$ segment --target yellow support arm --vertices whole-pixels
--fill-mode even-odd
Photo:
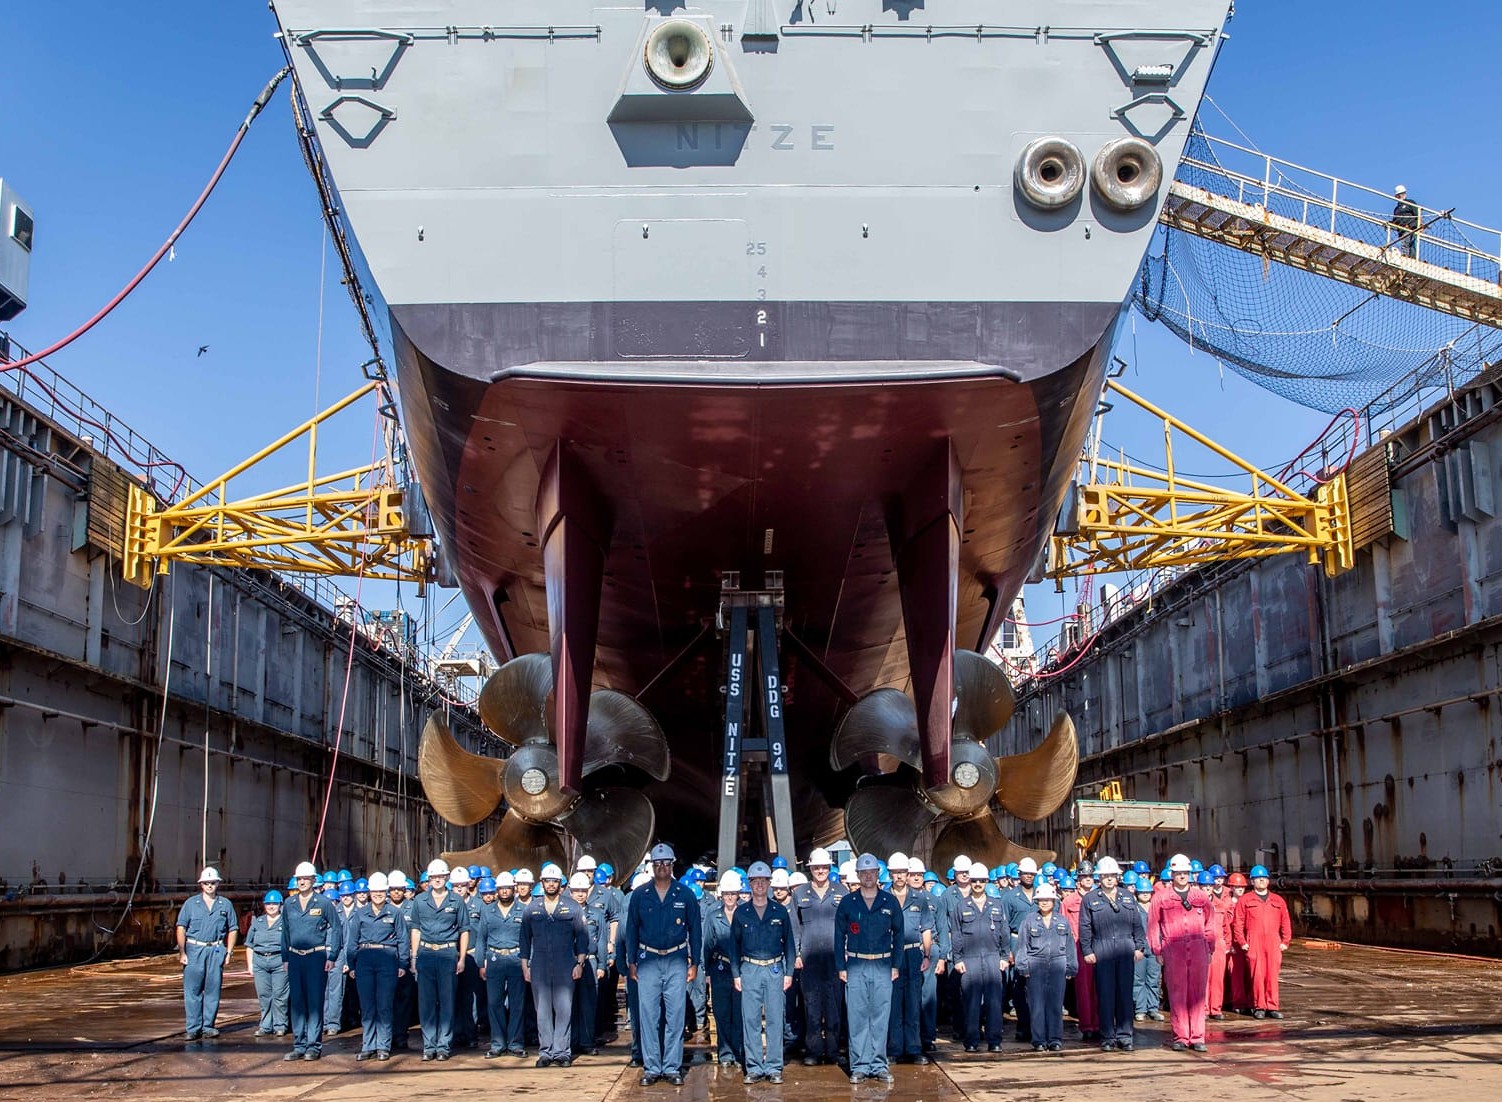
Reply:
[[[1257,558],[1301,549],[1331,577],[1351,567],[1354,554],[1344,473],[1319,487],[1313,499],[1297,492],[1117,383],[1109,380],[1106,387],[1162,420],[1167,461],[1162,471],[1144,467],[1126,459],[1088,458],[1082,461],[1075,508],[1051,542],[1048,574],[1051,578],[1202,564],[1229,559]],[[1239,492],[1176,475],[1172,445],[1176,431],[1215,454],[1249,477],[1248,489]]]
[[[391,458],[325,476],[316,474],[318,428],[322,423],[372,393],[380,392],[387,405],[384,380],[373,380],[174,505],[162,505],[143,489],[132,486],[127,507],[122,571],[126,581],[149,587],[153,573],[165,574],[173,561],[236,566],[291,572],[425,582],[431,573],[431,549],[428,540],[411,536],[408,525],[404,487],[397,483]],[[230,496],[229,481],[305,437],[307,442],[307,479],[289,486],[236,499]]]

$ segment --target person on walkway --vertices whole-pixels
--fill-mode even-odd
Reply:
[[[1251,1013],[1253,1006],[1251,972],[1247,954],[1236,941],[1234,933],[1234,911],[1237,901],[1247,893],[1249,882],[1244,873],[1234,872],[1227,878],[1227,887],[1233,914],[1233,927],[1230,943],[1227,966],[1231,1008],[1239,1013]]]
[[[955,971],[959,978],[963,1002],[962,1033],[965,1052],[977,1052],[983,1036],[990,1052],[1000,1051],[1003,1025],[1003,979],[1009,966],[1014,941],[1003,902],[988,895],[986,888],[989,872],[985,866],[972,863],[968,867],[969,896],[957,906],[951,938]]]
[[[1212,866],[1197,878],[1197,883],[1209,893],[1217,918],[1216,931],[1217,937],[1215,949],[1212,954],[1208,979],[1207,1004],[1207,1017],[1211,1020],[1223,1020],[1225,995],[1229,965],[1229,957],[1232,941],[1232,922],[1236,897],[1226,889],[1226,876],[1224,868],[1218,864]]]
[[[481,975],[486,985],[490,1037],[485,1059],[492,1059],[505,1055],[524,1056],[523,1033],[523,1004],[526,994],[520,955],[520,934],[525,905],[516,899],[514,875],[503,871],[493,878],[494,896],[483,891],[488,885],[482,881],[481,930]]]
[[[893,853],[888,861],[888,870],[892,878],[891,893],[901,909],[903,917],[903,932],[898,979],[893,986],[887,1045],[888,1058],[899,1062],[930,1063],[923,1051],[921,1039],[922,1025],[923,985],[929,969],[936,925],[932,899],[920,889],[911,888],[909,882],[910,859],[903,853]]]
[[[631,978],[637,983],[637,1022],[640,1033],[643,1071],[640,1082],[645,1087],[663,1078],[675,1086],[682,1086],[685,1007],[689,985],[697,974],[696,962],[701,958],[702,928],[698,901],[688,887],[674,881],[675,853],[670,846],[659,842],[650,852],[652,880],[633,891],[628,901],[625,940]]]
[[[1103,1051],[1115,1049],[1130,1051],[1134,1048],[1134,968],[1147,949],[1144,913],[1120,886],[1120,866],[1113,857],[1102,857],[1096,868],[1101,884],[1083,899],[1080,917],[1080,948],[1083,961],[1093,969],[1095,1000],[1098,1008],[1100,1045]]]
[[[854,864],[859,887],[841,900],[836,911],[835,936],[835,961],[840,978],[846,985],[846,1015],[849,1033],[849,1071],[852,1084],[866,1078],[893,1083],[886,1056],[892,984],[898,979],[904,920],[895,898],[877,885],[881,862],[871,853],[862,853]]]
[[[1079,865],[1077,877],[1064,873],[1058,883],[1060,897],[1058,909],[1068,922],[1075,937],[1079,957],[1078,968],[1071,984],[1073,989],[1075,1014],[1082,1039],[1086,1041],[1100,1041],[1100,1027],[1094,965],[1084,960],[1084,950],[1080,940],[1080,918],[1085,898],[1095,887],[1093,866],[1086,860]]]
[[[1024,919],[1018,938],[1016,967],[1027,979],[1031,1040],[1034,1051],[1059,1051],[1062,1047],[1064,988],[1067,980],[1076,974],[1078,966],[1077,946],[1068,922],[1056,912],[1057,890],[1052,883],[1045,881],[1037,885],[1035,892],[1036,910]]]
[[[748,868],[750,899],[735,909],[731,919],[731,968],[734,987],[740,998],[744,1083],[748,1085],[763,1080],[777,1085],[783,1082],[785,996],[791,985],[796,953],[791,915],[785,905],[768,896],[773,872],[767,864],[757,861]]]
[[[1190,861],[1184,854],[1175,854],[1170,861],[1171,888],[1155,897],[1148,919],[1148,943],[1162,958],[1169,1001],[1174,1051],[1183,1051],[1187,1046],[1198,1052],[1206,1051],[1205,1034],[1207,986],[1209,961],[1214,947],[1216,915],[1208,895],[1190,883],[1192,872]]]
[[[706,915],[701,946],[701,967],[709,976],[711,1009],[713,1013],[717,1047],[717,1060],[722,1067],[731,1068],[743,1063],[743,1041],[741,1019],[741,1001],[735,989],[731,963],[733,948],[731,937],[731,923],[741,898],[742,883],[739,873],[729,869],[721,877],[718,886],[718,904]]]
[[[1420,227],[1420,208],[1407,199],[1407,188],[1400,183],[1394,190],[1395,206],[1390,221],[1397,233],[1396,246],[1407,257],[1416,258],[1418,243],[1417,235]]]
[[[281,922],[283,894],[274,888],[263,897],[264,913],[252,918],[244,944],[246,966],[253,979],[260,1010],[259,1024],[254,1036],[285,1036],[288,1030],[288,984],[286,958],[284,950],[285,932]]]
[[[1247,956],[1250,969],[1253,1012],[1255,1018],[1283,1018],[1279,1005],[1279,980],[1282,956],[1291,942],[1292,932],[1290,915],[1285,900],[1270,891],[1270,877],[1267,868],[1258,864],[1250,870],[1252,890],[1239,898],[1235,903],[1233,919],[1233,939]]]
[[[1161,1008],[1162,963],[1160,957],[1149,948],[1135,964],[1133,985],[1134,1005],[1134,1021],[1139,1022],[1147,1020],[1162,1021],[1164,1017]],[[1140,918],[1144,931],[1153,898],[1153,881],[1149,875],[1143,874],[1138,876],[1134,890],[1135,901],[1141,913]]]
[[[588,934],[583,907],[562,894],[563,871],[557,864],[547,863],[537,875],[544,894],[530,901],[523,913],[519,947],[524,979],[531,984],[539,1034],[537,1067],[572,1065],[573,999],[576,985],[583,976],[589,953]]]
[[[827,849],[814,848],[806,864],[811,882],[793,891],[792,910],[797,949],[795,968],[801,975],[804,1015],[805,1065],[838,1063],[844,994],[838,975],[834,952],[837,909],[846,892],[841,885],[831,880],[832,859]]]
[[[199,893],[186,900],[180,908],[175,925],[179,962],[182,967],[187,1041],[202,1037],[217,1038],[221,1032],[215,1024],[220,1001],[224,969],[232,955],[239,932],[237,915],[228,900],[218,895],[220,875],[214,867],[204,867],[199,878]]]
[[[387,875],[376,871],[366,880],[368,904],[358,907],[346,928],[349,967],[357,985],[362,1022],[362,1044],[356,1061],[389,1060],[392,1045],[394,1005],[397,980],[410,968],[410,934],[401,911],[389,903]]]
[[[412,908],[410,957],[418,978],[418,1002],[423,1044],[423,1061],[445,1061],[450,1058],[454,1037],[454,1009],[457,978],[462,972],[470,935],[469,911],[465,900],[448,886],[449,865],[438,857],[427,866],[428,890],[417,897]]]

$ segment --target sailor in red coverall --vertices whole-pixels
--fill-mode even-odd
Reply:
[[[1250,1012],[1252,1003],[1250,970],[1246,954],[1234,939],[1234,920],[1228,956],[1228,973],[1231,1009],[1240,1012]],[[1233,917],[1236,902],[1247,892],[1248,881],[1245,875],[1235,871],[1228,876],[1227,885]]]
[[[1241,896],[1235,906],[1233,918],[1233,935],[1235,942],[1247,955],[1251,972],[1254,1018],[1283,1018],[1279,1008],[1279,976],[1283,952],[1288,948],[1292,934],[1290,917],[1285,900],[1269,891],[1270,879],[1267,868],[1259,865],[1251,870],[1252,891]]]
[[[1229,953],[1232,942],[1232,919],[1236,897],[1226,890],[1224,868],[1214,864],[1209,870],[1199,875],[1199,885],[1208,888],[1218,919],[1216,927],[1217,937],[1215,948],[1211,958],[1208,985],[1207,1010],[1209,1020],[1222,1020],[1224,1016],[1224,998],[1229,965]]]
[[[1099,1040],[1100,1026],[1094,976],[1094,966],[1084,961],[1083,952],[1079,947],[1080,913],[1083,897],[1095,887],[1092,864],[1085,860],[1078,868],[1077,878],[1065,878],[1060,881],[1075,890],[1067,890],[1062,894],[1060,909],[1069,923],[1077,943],[1078,971],[1072,980],[1076,1018],[1083,1040]]]
[[[1175,854],[1170,861],[1171,887],[1169,891],[1158,894],[1150,905],[1147,926],[1148,946],[1163,960],[1163,977],[1169,1000],[1174,1051],[1183,1051],[1187,1046],[1197,1052],[1206,1052],[1205,1035],[1207,983],[1209,964],[1216,938],[1216,912],[1208,894],[1191,883],[1191,862],[1184,854]]]

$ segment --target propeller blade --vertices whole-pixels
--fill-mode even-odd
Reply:
[[[455,825],[468,826],[482,821],[494,812],[501,801],[507,764],[504,760],[474,754],[461,747],[453,737],[442,719],[435,713],[427,721],[420,741],[418,757],[420,779],[428,800],[441,817]]]
[[[844,814],[846,833],[857,853],[868,852],[884,857],[894,851],[911,852],[917,838],[936,818],[936,812],[926,804],[910,786],[868,785],[856,790],[846,802]]]
[[[976,652],[957,649],[954,654],[956,709],[952,728],[956,738],[967,737],[983,743],[1009,722],[1015,706],[1015,694],[1004,671],[994,663]]]
[[[508,810],[495,834],[487,843],[472,850],[442,854],[450,865],[479,865],[498,870],[525,867],[537,871],[549,861],[562,866],[566,863],[567,851],[561,832],[556,826],[530,823]]]
[[[590,854],[600,863],[609,863],[617,870],[633,870],[647,852],[655,833],[655,809],[650,799],[635,788],[603,787],[588,792],[559,824],[571,834],[582,852]]]
[[[1078,742],[1071,716],[1061,712],[1056,718],[1048,735],[1037,747],[1025,753],[998,758],[996,762],[997,776],[996,799],[1007,812],[1020,819],[1035,820],[1046,818],[1063,804],[1073,789],[1078,766]]]
[[[837,771],[847,768],[867,755],[884,754],[916,769],[921,766],[916,710],[912,699],[898,689],[882,688],[865,695],[852,706],[842,719],[830,746],[830,763]]]
[[[598,690],[591,695],[582,775],[586,776],[610,765],[623,764],[640,770],[658,781],[666,781],[670,775],[671,765],[668,743],[660,727],[649,711],[629,695],[612,690]]]
[[[1025,857],[1032,857],[1039,865],[1055,859],[1057,853],[1052,850],[1034,850],[1016,844],[1006,837],[990,811],[985,811],[969,819],[952,821],[939,831],[932,852],[932,867],[937,870],[947,869],[952,863],[955,857],[962,853],[991,868],[1012,862],[1019,862]]]
[[[491,731],[513,745],[519,746],[528,742],[551,739],[547,703],[553,688],[551,658],[546,652],[520,655],[508,662],[487,680],[480,693],[478,705],[482,720]]]

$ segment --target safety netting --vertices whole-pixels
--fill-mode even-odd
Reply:
[[[1306,407],[1335,413],[1348,408],[1365,412],[1369,424],[1437,389],[1458,387],[1502,358],[1502,331],[1289,266],[1177,229],[1160,225],[1140,271],[1134,299],[1141,312],[1258,385]],[[1210,138],[1197,123],[1176,179],[1384,249],[1395,242],[1392,198]],[[1421,260],[1496,283],[1498,244],[1490,232],[1425,206],[1418,252]]]

